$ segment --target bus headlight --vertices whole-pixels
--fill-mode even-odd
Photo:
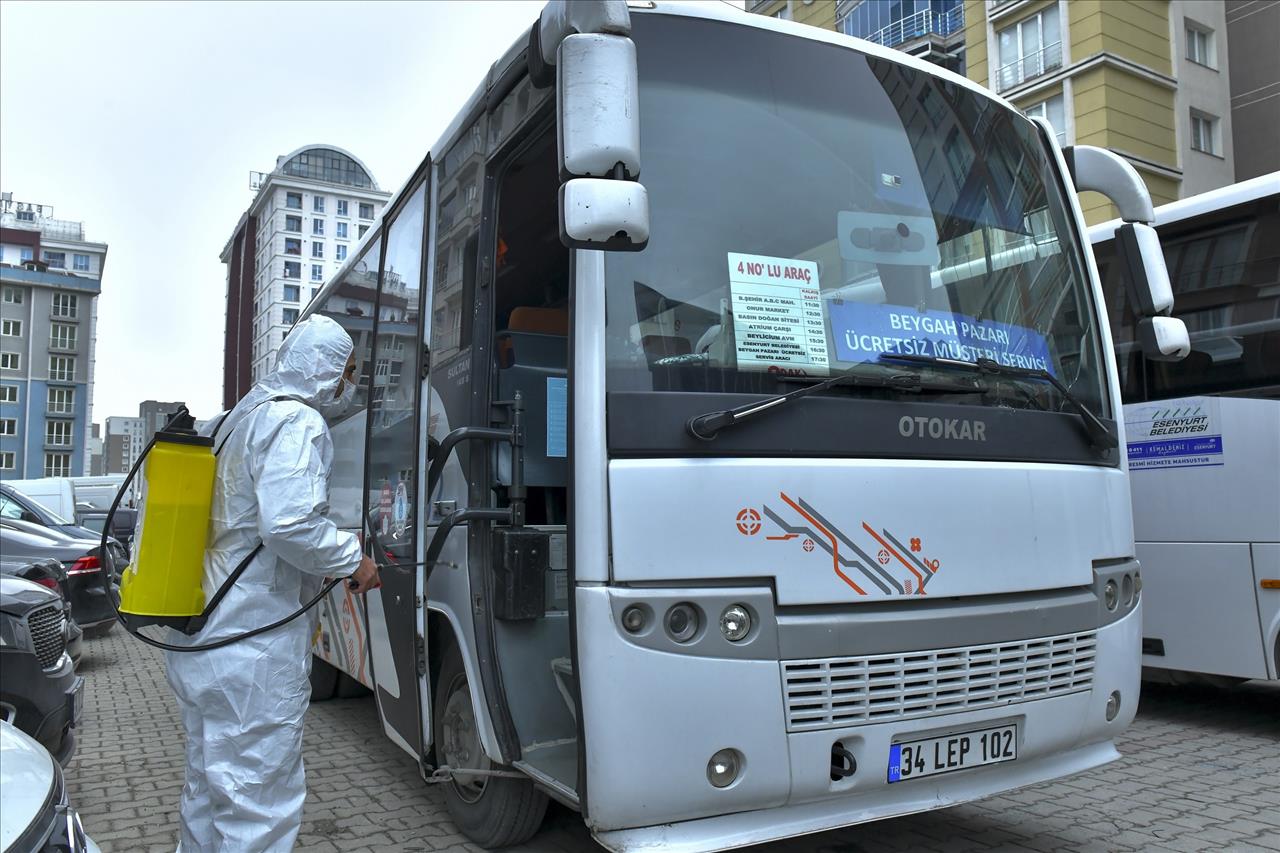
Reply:
[[[719,622],[721,630],[725,638],[731,642],[738,642],[749,636],[752,626],[752,621],[749,611],[740,604],[729,605],[722,613]]]
[[[1108,698],[1106,705],[1105,712],[1106,720],[1111,723],[1116,717],[1120,709],[1121,701],[1121,696],[1119,691],[1113,691]]]
[[[700,626],[699,611],[692,605],[688,603],[680,603],[671,607],[666,614],[665,623],[667,632],[671,639],[679,643],[687,643],[697,635]]]
[[[1113,611],[1116,609],[1118,602],[1118,587],[1114,580],[1107,580],[1104,587],[1104,601],[1107,611]]]
[[[738,777],[742,764],[740,753],[734,749],[723,749],[713,754],[707,765],[707,779],[715,788],[725,788],[732,784]]]
[[[1125,606],[1127,607],[1133,603],[1134,591],[1134,584],[1132,575],[1126,573],[1122,580],[1122,599]]]
[[[624,629],[633,634],[637,633],[645,626],[646,620],[644,611],[640,606],[632,605],[622,612],[621,621]]]

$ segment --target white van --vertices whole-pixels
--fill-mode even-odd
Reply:
[[[117,474],[92,477],[52,477],[5,481],[7,485],[29,498],[39,503],[56,514],[68,519],[77,519],[82,512],[94,510],[108,510],[126,476]]]

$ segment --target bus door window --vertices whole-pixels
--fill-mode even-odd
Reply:
[[[567,384],[569,316],[569,253],[559,241],[556,196],[558,187],[555,138],[548,133],[517,157],[506,173],[499,196],[494,329],[495,401],[512,401],[518,392],[523,402],[525,430],[525,480],[529,488],[526,521],[530,524],[564,525],[567,517]],[[500,451],[497,481],[504,485],[510,482],[509,451]]]

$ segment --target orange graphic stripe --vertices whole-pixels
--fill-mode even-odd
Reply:
[[[802,509],[784,493],[780,493],[780,497],[797,512],[817,528],[824,535],[830,540],[832,547],[833,567],[836,574],[860,595],[867,595],[861,588],[841,570],[838,555],[838,543],[836,537],[832,534],[822,525]]]
[[[793,533],[788,533],[781,536],[767,536],[766,539],[770,541],[785,541],[797,538],[799,534]]]
[[[924,584],[923,578],[914,565],[902,557],[893,547],[877,534],[870,526],[863,522],[862,526],[873,537],[891,554],[910,570],[917,580],[918,594],[925,595]]]

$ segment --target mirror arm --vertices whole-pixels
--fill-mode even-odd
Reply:
[[[1122,157],[1106,149],[1085,145],[1064,147],[1063,156],[1077,192],[1094,191],[1101,193],[1116,205],[1122,219],[1130,223],[1137,222],[1153,226],[1155,219],[1153,206],[1145,183],[1131,164]]]

